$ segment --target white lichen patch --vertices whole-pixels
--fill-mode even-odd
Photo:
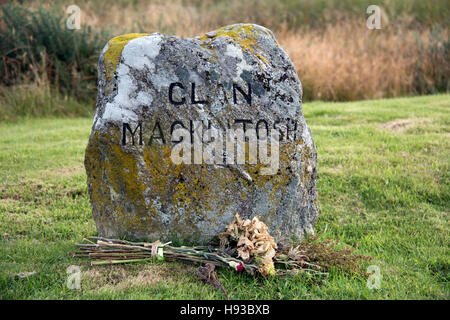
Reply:
[[[139,80],[135,78],[134,70],[143,71],[154,72],[155,68],[153,60],[160,52],[161,35],[155,34],[130,40],[124,47],[122,51],[122,57],[116,69],[117,87],[117,93],[112,102],[106,103],[103,114],[97,122],[96,128],[103,126],[105,122],[127,123],[135,121],[139,118],[136,113],[136,109],[146,105],[151,106],[153,99],[151,89],[147,87],[139,90],[138,85]]]
[[[239,81],[239,79],[241,75],[244,70],[251,71],[252,67],[248,65],[245,59],[244,58],[242,48],[236,45],[232,44],[228,44],[226,47],[225,55],[235,58],[239,61],[236,66],[237,66],[237,73],[235,77],[234,78],[235,81]]]

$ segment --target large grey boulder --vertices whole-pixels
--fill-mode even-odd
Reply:
[[[310,131],[302,114],[302,88],[292,63],[269,29],[253,24],[237,24],[218,29],[193,39],[182,39],[157,33],[124,35],[110,40],[100,56],[98,68],[98,96],[94,121],[85,157],[88,186],[93,212],[99,235],[107,237],[123,237],[156,240],[180,239],[205,243],[224,230],[237,212],[244,218],[258,216],[270,227],[269,231],[277,241],[302,238],[307,233],[314,233],[319,211],[316,187],[316,174],[317,155]],[[208,128],[220,130],[240,129],[246,133],[258,128],[257,142],[271,141],[270,146],[276,146],[276,140],[267,139],[260,133],[277,132],[279,139],[278,150],[274,147],[271,154],[279,152],[278,163],[243,163],[219,162],[230,155],[229,150],[211,152],[204,147],[204,157],[209,153],[216,162],[209,163],[193,151],[191,164],[174,161],[174,150],[179,146],[207,142],[204,134]],[[249,137],[245,143],[249,160],[251,141]],[[179,156],[188,156],[185,149]]]

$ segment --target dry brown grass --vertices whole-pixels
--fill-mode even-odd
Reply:
[[[414,92],[415,88],[415,80],[417,64],[421,65],[425,71],[431,72],[431,67],[428,60],[419,60],[419,42],[416,35],[413,31],[388,29],[384,30],[370,30],[356,21],[347,21],[337,25],[328,25],[323,31],[293,32],[283,33],[278,39],[293,61],[305,89],[305,95],[307,99],[339,100],[352,100],[398,96]],[[429,32],[423,32],[419,37],[422,41],[427,42]]]
[[[418,33],[405,27],[388,25],[382,30],[367,30],[364,19],[342,18],[335,24],[328,24],[322,29],[314,29],[306,28],[293,31],[273,21],[270,17],[255,17],[249,16],[249,20],[243,20],[248,11],[237,15],[227,21],[220,11],[208,11],[203,7],[184,5],[179,1],[164,3],[148,3],[139,2],[138,8],[133,10],[116,8],[107,10],[87,8],[83,11],[89,13],[86,22],[94,27],[109,25],[122,26],[124,30],[135,31],[138,24],[147,32],[162,32],[175,34],[181,37],[193,37],[227,24],[257,20],[267,21],[267,26],[273,28],[278,40],[288,53],[296,68],[304,88],[304,100],[317,99],[339,101],[380,98],[407,95],[417,91],[417,69],[421,70],[422,81],[425,85],[433,83],[433,75],[436,71],[436,62],[421,54],[420,47],[429,43],[429,29]],[[448,72],[448,61],[437,61],[443,63]],[[445,30],[442,35],[443,40],[449,37]],[[101,16],[95,13],[102,12]]]
[[[412,128],[417,127],[428,124],[428,123],[432,122],[433,119],[424,118],[421,118],[417,119],[397,119],[393,121],[388,122],[381,125],[381,128],[384,129],[388,130],[392,132],[403,132],[407,130]]]
[[[82,282],[87,290],[125,291],[137,287],[145,287],[160,283],[166,283],[175,281],[180,278],[189,278],[195,270],[194,266],[178,264],[144,264],[146,265],[134,266],[127,265],[123,266],[111,266],[107,268],[92,267],[82,274]]]
[[[240,22],[254,22],[261,23],[273,30],[278,40],[288,53],[296,68],[304,88],[304,100],[328,100],[339,101],[380,98],[449,90],[450,64],[448,54],[448,29],[441,30],[436,40],[431,38],[429,27],[411,28],[413,17],[404,15],[393,21],[388,20],[387,15],[383,15],[383,30],[369,30],[366,26],[365,16],[353,16],[345,15],[318,28],[307,26],[296,29],[288,29],[279,16],[280,12],[271,14],[272,7],[263,7],[264,1],[255,9],[248,0],[245,5],[237,1],[219,3],[211,10],[211,0],[200,4],[193,0],[189,1],[173,0],[175,1],[138,1],[134,6],[120,2],[114,4],[90,1],[79,4],[83,14],[82,21],[94,29],[111,28],[114,35],[131,32],[160,32],[185,37],[192,37],[228,24]]]

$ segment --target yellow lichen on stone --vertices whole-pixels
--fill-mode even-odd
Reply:
[[[112,75],[116,70],[117,65],[119,61],[122,51],[125,45],[130,41],[134,39],[148,35],[149,34],[143,33],[131,33],[115,37],[108,41],[108,48],[104,55],[104,59],[106,74],[106,80],[112,80]]]
[[[180,164],[175,164],[170,160],[171,149],[167,145],[161,148],[154,146],[145,149],[143,156],[146,165],[148,184],[150,188],[150,193],[155,197],[159,197],[161,201],[168,203],[174,206],[186,208],[186,214],[196,212],[197,205],[206,210],[212,210],[210,202],[213,195],[209,194],[209,189],[204,187],[207,183],[207,179],[211,179],[210,173],[201,166],[195,166]],[[202,214],[198,210],[196,214]]]
[[[169,146],[150,146],[141,151],[145,166],[140,166],[136,156],[123,150],[119,144],[111,143],[120,139],[120,132],[113,130],[107,133],[95,132],[86,151],[86,167],[90,173],[90,180],[92,184],[92,198],[97,208],[97,222],[111,230],[116,230],[122,235],[131,232],[142,234],[151,229],[163,232],[159,216],[161,211],[144,198],[153,199],[177,209],[179,213],[174,216],[177,227],[173,230],[181,234],[186,231],[181,226],[196,227],[191,223],[200,217],[211,220],[211,216],[206,216],[207,212],[217,209],[219,214],[225,212],[232,203],[233,197],[216,203],[217,189],[227,194],[238,194],[243,201],[247,201],[249,192],[256,191],[266,193],[272,205],[268,210],[268,216],[273,218],[277,213],[276,208],[280,205],[281,197],[287,190],[292,177],[288,167],[298,145],[303,145],[303,140],[287,144],[280,144],[280,171],[274,175],[260,175],[263,164],[252,165],[246,164],[241,167],[253,178],[251,182],[243,179],[241,174],[234,170],[213,169],[207,165],[175,165],[170,158],[171,150]],[[109,154],[115,155],[101,160],[100,145],[107,146]],[[309,149],[300,155],[305,163],[309,160],[310,153]],[[215,181],[213,188],[207,186],[211,181]],[[114,214],[113,221],[105,213]],[[248,159],[248,146],[246,142],[246,158]],[[126,199],[126,205],[119,204]]]
[[[228,37],[241,46],[241,48],[245,49],[266,63],[269,63],[268,59],[258,52],[259,48],[257,44],[257,37],[261,35],[261,30],[257,29],[254,25],[250,24],[238,24],[231,26],[223,27],[218,29],[215,36],[211,38],[206,35],[201,36],[200,39],[202,41],[210,40],[221,37]],[[271,34],[267,30],[262,29],[272,38],[273,38]]]

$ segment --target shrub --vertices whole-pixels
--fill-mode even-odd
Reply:
[[[435,27],[425,38],[417,36],[418,57],[415,64],[414,75],[414,92],[419,93],[426,94],[449,91],[450,89],[449,79],[450,71],[450,42],[448,36],[446,38],[440,27]]]
[[[13,5],[5,5],[0,7],[0,13],[2,22],[0,26],[0,72],[3,76],[0,80],[0,84],[9,86],[24,82],[29,82],[33,81],[39,83],[44,79],[52,85],[57,87],[62,93],[74,95],[78,98],[92,97],[96,89],[97,70],[96,66],[99,53],[108,36],[103,31],[99,33],[93,33],[89,27],[85,27],[79,30],[71,30],[67,28],[62,17],[51,11],[45,10],[41,7],[34,11],[21,6]]]

